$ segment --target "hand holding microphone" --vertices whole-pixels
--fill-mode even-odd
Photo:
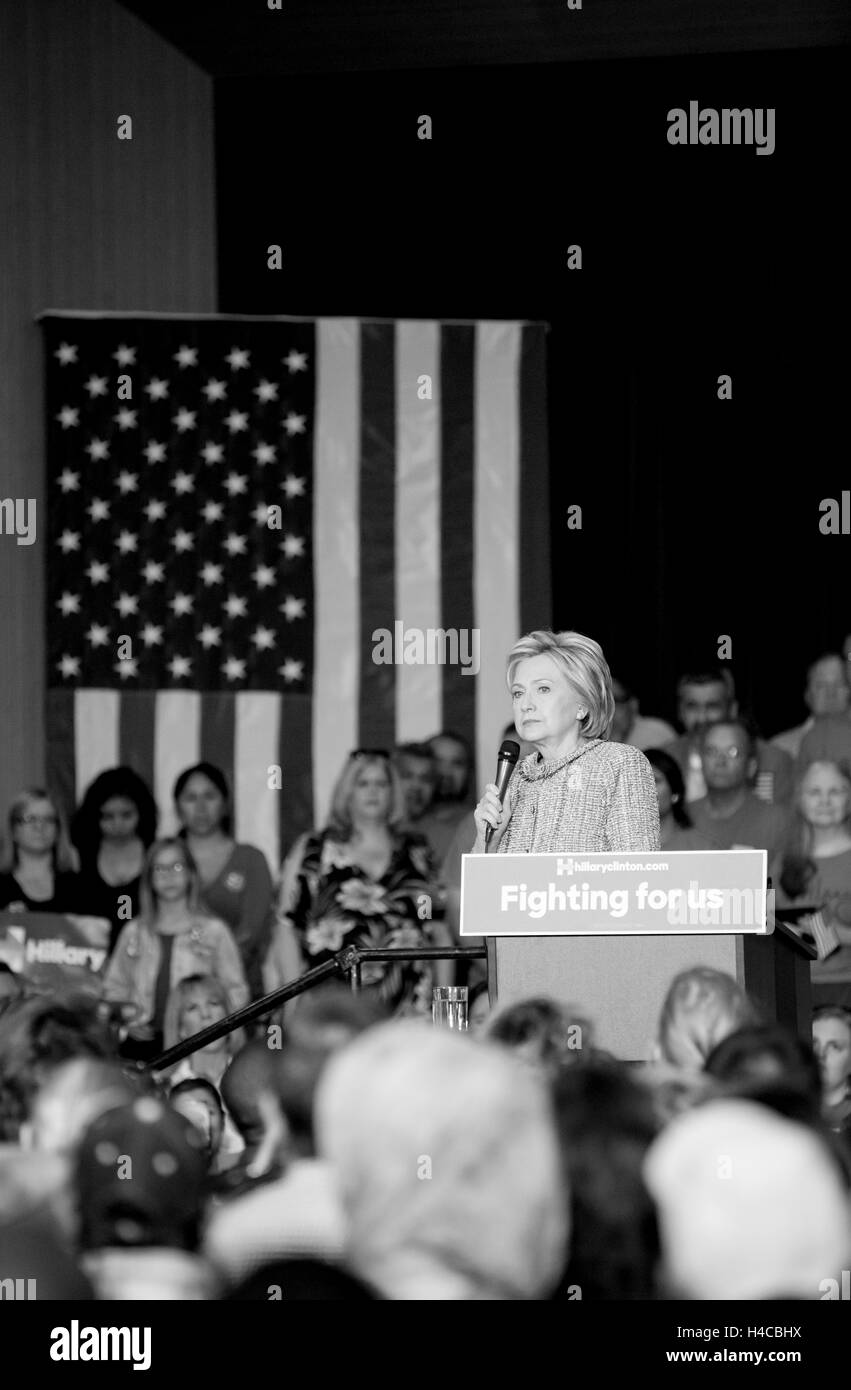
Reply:
[[[513,740],[505,740],[500,747],[498,757],[496,781],[486,786],[481,800],[477,805],[474,815],[478,835],[487,850],[495,830],[499,829],[503,819],[503,804],[509,781],[518,760],[520,751],[519,744]]]

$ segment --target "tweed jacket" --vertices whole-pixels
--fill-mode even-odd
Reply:
[[[170,968],[170,988],[192,974],[213,974],[225,986],[232,1010],[248,1003],[249,995],[239,951],[229,928],[219,919],[198,915],[191,929],[175,935]],[[159,935],[137,919],[128,923],[122,931],[104,973],[104,994],[107,999],[126,1000],[139,1004],[141,1019],[149,1021],[154,1010],[156,985],[161,953]]]
[[[631,746],[595,739],[583,739],[574,751],[562,758],[539,762],[537,753],[532,753],[517,766],[509,784],[504,804],[509,817],[496,847],[499,853],[607,852],[652,852],[660,849],[660,825],[653,769],[643,753]]]

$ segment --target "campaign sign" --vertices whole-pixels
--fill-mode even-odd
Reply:
[[[106,959],[110,933],[110,923],[104,918],[6,909],[0,912],[0,957],[14,972],[25,972],[42,965],[83,968],[96,973],[100,971]]]
[[[460,934],[469,936],[689,934],[770,933],[773,929],[773,892],[766,890],[766,851],[746,849],[731,851],[695,851],[691,852],[463,855]]]

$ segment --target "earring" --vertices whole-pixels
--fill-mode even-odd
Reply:
[[[587,711],[582,709],[578,711],[577,716],[580,720],[586,717]]]

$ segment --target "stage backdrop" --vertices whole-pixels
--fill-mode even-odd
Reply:
[[[334,780],[350,750],[425,738],[445,727],[465,733],[477,749],[477,785],[489,773],[510,707],[504,680],[504,653],[521,631],[551,624],[544,325],[507,322],[454,323],[325,319],[50,314],[43,316],[46,370],[49,510],[47,724],[49,780],[71,807],[99,771],[124,762],[149,780],[161,811],[161,834],[174,830],[171,785],[181,769],[203,757],[224,768],[234,789],[235,836],[263,848],[274,868],[297,834],[324,819]]]

